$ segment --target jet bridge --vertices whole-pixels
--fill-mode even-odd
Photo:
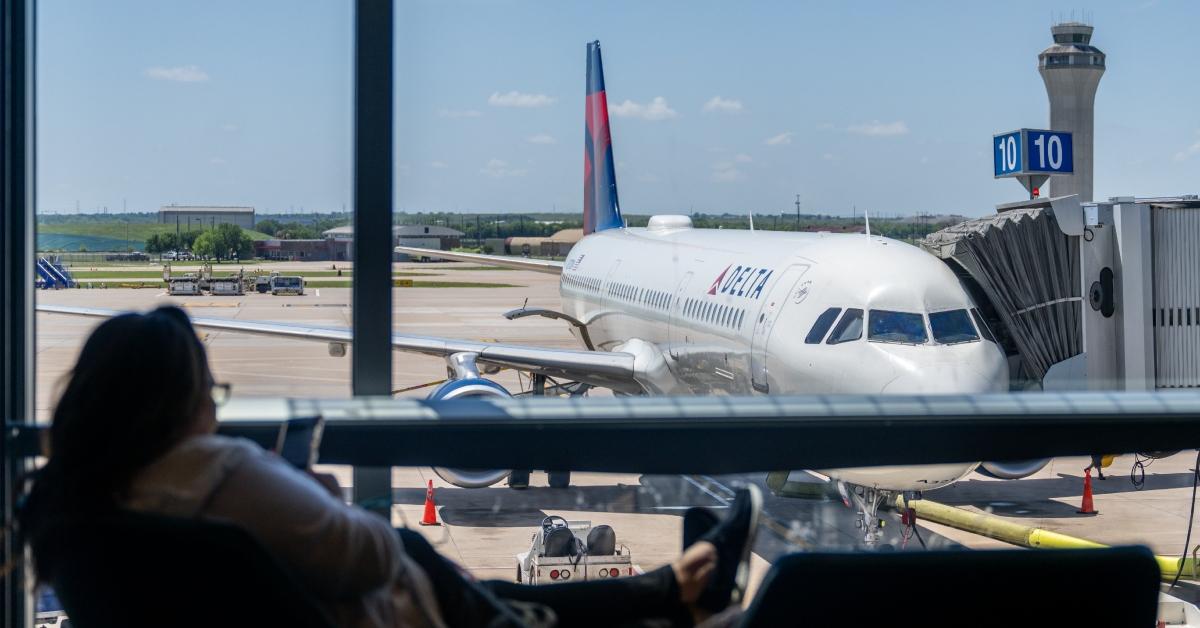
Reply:
[[[1200,196],[1157,198],[1114,197],[1105,202],[1080,204],[1075,196],[1035,200],[999,206],[996,215],[961,223],[928,236],[921,246],[953,267],[974,293],[1014,362],[1014,382],[1024,381],[1050,389],[1135,390],[1200,387],[1200,255],[1195,247],[1200,238]]]
[[[1064,233],[1051,206],[1051,201],[1045,200],[1007,208],[994,215],[954,225],[928,236],[922,243],[922,247],[947,262],[963,278],[990,320],[1007,352],[1020,356],[1013,381],[1024,380],[1042,381],[1053,365],[1083,352],[1080,300],[1078,239]]]

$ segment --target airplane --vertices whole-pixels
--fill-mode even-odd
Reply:
[[[968,292],[946,264],[911,244],[873,235],[698,229],[683,215],[653,215],[645,228],[627,228],[619,204],[599,41],[587,44],[583,236],[563,262],[397,246],[396,252],[555,274],[560,278],[561,311],[524,307],[504,314],[509,319],[538,316],[565,321],[583,349],[563,349],[397,334],[392,337],[393,349],[446,358],[449,379],[430,394],[429,399],[512,395],[485,375],[501,367],[533,375],[536,394],[544,392],[547,379],[569,381],[555,390],[578,395],[590,387],[604,387],[620,395],[720,394],[970,394],[1008,390],[1008,368],[1005,357]],[[960,480],[980,466],[980,462],[826,470],[848,502],[855,501],[868,544],[879,536],[878,506],[891,494],[936,489]],[[332,355],[344,354],[351,331],[227,319],[194,318],[196,327],[329,342]],[[436,468],[442,479],[461,487],[484,487],[508,477],[513,485],[528,481],[528,472],[501,470],[478,471]],[[109,317],[113,311],[39,304],[39,311]],[[551,486],[565,486],[570,476],[552,471]],[[984,463],[1003,473],[1014,474],[1001,463]]]

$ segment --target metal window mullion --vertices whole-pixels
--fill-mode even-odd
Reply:
[[[352,391],[355,396],[390,395],[392,384],[392,352],[391,347],[392,287],[393,103],[393,0],[355,0],[354,76],[353,221],[354,226],[352,310]],[[390,468],[354,468],[354,500],[384,514],[390,513],[391,497]]]
[[[0,205],[0,355],[0,419],[6,422],[24,423],[32,421],[34,368],[33,297],[32,277],[34,208],[34,6],[29,0],[0,0]],[[27,561],[21,561],[19,567],[0,580],[4,589],[0,595],[0,624],[8,628],[31,625],[34,609]],[[13,522],[13,506],[19,491],[17,480],[25,471],[27,460],[16,455],[9,437],[14,431],[6,430],[0,454],[0,507],[6,527]],[[5,564],[13,557],[21,558],[24,550],[12,534],[0,535],[0,564]]]

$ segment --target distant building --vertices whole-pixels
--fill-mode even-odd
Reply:
[[[583,229],[563,229],[550,236],[516,237],[509,237],[505,244],[505,252],[511,255],[521,255],[545,257],[565,257],[570,250],[583,236]]]
[[[464,233],[448,227],[421,225],[403,225],[393,227],[393,245],[399,245],[440,250],[450,250],[461,246],[461,239]],[[345,243],[347,252],[353,244],[354,234],[352,225],[325,230],[322,234],[327,240],[334,242]],[[395,254],[394,259],[398,261],[408,261],[408,256],[401,254]]]
[[[336,240],[332,238],[324,239],[298,239],[290,240],[272,239],[255,242],[255,256],[261,258],[269,260],[304,261],[352,261],[352,241],[346,240]]]
[[[233,224],[246,229],[253,229],[255,224],[255,209],[251,207],[219,206],[181,206],[172,205],[161,207],[158,212],[158,223],[163,224],[178,225],[181,231],[209,229],[221,224]]]

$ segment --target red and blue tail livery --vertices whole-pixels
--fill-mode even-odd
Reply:
[[[623,221],[620,212],[610,131],[600,45],[599,40],[587,44],[587,76],[585,128],[584,195],[583,215],[585,235],[597,231],[623,227]]]

